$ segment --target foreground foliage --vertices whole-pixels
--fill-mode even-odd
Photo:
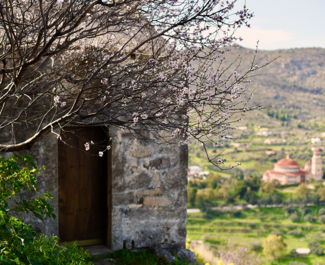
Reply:
[[[47,192],[41,197],[30,199],[25,199],[20,196],[24,189],[36,191],[36,180],[35,175],[41,172],[40,171],[29,155],[21,156],[15,154],[11,157],[7,158],[0,158],[0,255],[0,264],[29,264],[33,265],[42,264],[76,264],[90,264],[88,261],[89,257],[88,254],[79,249],[75,243],[71,247],[65,248],[58,245],[59,240],[58,237],[48,237],[44,235],[37,236],[36,230],[30,225],[25,224],[23,220],[17,217],[21,213],[31,213],[42,220],[44,216],[55,218],[52,207],[50,206],[49,199],[52,199],[52,195]]]

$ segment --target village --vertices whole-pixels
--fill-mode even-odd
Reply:
[[[214,170],[200,158],[202,148],[197,145],[190,150],[190,158],[188,174],[189,187],[188,192],[188,210],[189,216],[187,229],[191,239],[206,242],[220,242],[224,245],[228,242],[251,249],[261,249],[261,243],[269,232],[284,236],[292,254],[286,256],[289,261],[295,259],[303,262],[314,255],[316,260],[315,250],[311,245],[318,232],[322,230],[322,206],[325,202],[324,162],[324,148],[322,144],[324,133],[306,132],[295,129],[290,132],[285,132],[284,128],[274,129],[258,128],[250,126],[242,126],[237,128],[243,137],[235,143],[229,143],[223,156],[229,158],[233,161],[241,161],[241,165],[234,169],[222,170]],[[307,228],[311,224],[315,227],[308,232],[299,232]],[[209,216],[203,224],[198,220],[204,215]],[[292,138],[301,140],[299,144],[292,144]],[[210,150],[211,154],[218,153],[218,149]],[[199,222],[202,228],[201,232],[197,231]],[[215,228],[214,222],[219,223],[219,228]],[[315,243],[315,246],[320,247],[320,243]],[[320,257],[323,252],[319,249]],[[272,141],[267,141],[271,137]]]

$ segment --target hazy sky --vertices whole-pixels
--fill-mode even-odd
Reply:
[[[325,48],[325,0],[246,0],[246,2],[248,8],[254,12],[254,17],[250,20],[251,28],[240,29],[235,35],[245,39],[238,44],[248,48],[255,48],[257,39],[259,42],[259,49],[268,50],[309,47],[320,47]],[[237,7],[242,6],[245,0],[238,0]]]

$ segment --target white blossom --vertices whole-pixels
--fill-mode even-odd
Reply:
[[[91,148],[90,147],[89,142],[88,142],[84,144],[86,152],[87,151]]]

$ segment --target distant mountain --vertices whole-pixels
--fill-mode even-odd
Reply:
[[[323,122],[325,125],[325,49],[317,48],[305,48],[303,49],[294,49],[270,51],[258,51],[255,63],[262,65],[276,58],[276,60],[264,68],[255,73],[259,76],[253,77],[253,82],[248,86],[251,90],[255,89],[253,98],[254,102],[266,106],[271,105],[274,111],[282,110],[292,117],[295,117],[294,124],[301,123],[306,124],[312,120],[318,122]],[[241,60],[241,64],[238,70],[242,74],[250,67],[255,51],[250,49],[238,48],[226,54],[225,66],[234,61],[239,54]]]

